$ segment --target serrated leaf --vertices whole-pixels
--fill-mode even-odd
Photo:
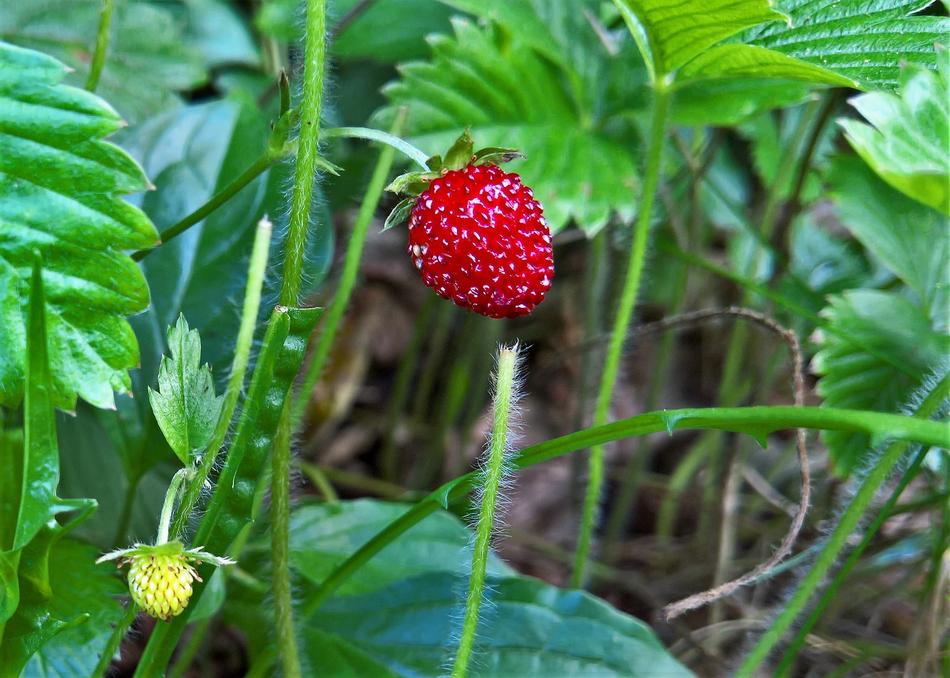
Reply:
[[[113,390],[124,392],[131,388],[127,370],[138,365],[138,347],[126,317],[147,307],[150,293],[140,272],[123,250],[152,246],[157,240],[155,229],[144,214],[121,199],[122,194],[143,190],[149,185],[139,166],[122,149],[101,139],[123,124],[114,111],[99,97],[61,84],[66,67],[44,54],[0,43],[0,195],[0,282],[4,282],[0,302],[0,403],[15,406],[23,395],[25,342],[24,321],[19,309],[26,307],[33,249],[38,250],[44,259],[43,281],[46,288],[50,363],[53,376],[53,402],[58,408],[73,409],[77,395],[97,407],[114,408]]]
[[[817,388],[825,406],[891,412],[898,410],[935,365],[942,359],[946,350],[945,336],[934,331],[925,313],[918,307],[898,294],[873,290],[854,290],[831,298],[822,316],[845,335],[857,338],[862,344],[873,348],[877,355],[873,355],[831,332],[821,332],[812,368],[820,377]],[[869,436],[844,432],[828,431],[823,434],[837,474],[846,476],[863,462],[871,444]],[[878,355],[888,356],[888,361],[882,360]]]
[[[849,156],[836,158],[828,174],[836,212],[844,225],[870,252],[911,288],[939,326],[947,327],[948,297],[950,278],[947,262],[950,257],[950,224],[941,214],[893,189],[876,176],[860,159]]]
[[[848,87],[853,87],[855,83],[850,79],[813,64],[794,58],[779,52],[752,45],[736,44],[728,44],[712,47],[687,63],[677,74],[677,79],[682,82],[728,79],[769,78]]]
[[[540,199],[553,231],[561,230],[572,218],[590,234],[600,230],[614,211],[630,218],[635,207],[636,171],[629,150],[633,143],[620,125],[620,133],[602,127],[606,121],[586,112],[587,124],[580,125],[576,101],[559,72],[534,49],[520,40],[508,45],[492,30],[479,28],[466,20],[455,20],[453,37],[435,36],[429,39],[433,52],[432,60],[401,65],[401,79],[384,89],[391,105],[379,113],[380,127],[404,105],[409,109],[408,126],[413,142],[429,153],[445,151],[464,129],[469,127],[477,146],[495,146],[521,149],[528,159],[505,169],[519,173]]]
[[[774,11],[767,0],[614,0],[641,52],[653,79],[666,78],[711,47],[751,27],[764,22],[772,22],[784,19],[783,15]]]
[[[873,92],[853,98],[849,101],[871,125],[850,119],[839,120],[851,145],[882,179],[903,193],[950,216],[950,98],[947,80],[947,67],[935,73],[921,67],[908,65],[903,73],[900,97],[884,92]],[[942,58],[946,60],[945,50]]]
[[[935,66],[934,43],[945,42],[950,28],[950,20],[940,16],[911,16],[931,4],[934,0],[850,0],[846,2],[835,0],[780,0],[775,7],[790,17],[790,23],[772,23],[755,28],[743,37],[744,42],[775,50],[826,68],[856,81],[862,89],[894,89],[900,80],[900,66],[903,61]]]
[[[206,81],[207,73],[201,61],[201,53],[186,43],[181,26],[169,10],[151,3],[132,0],[115,3],[108,55],[96,92],[112,103],[125,118],[134,122],[181,103],[176,92],[192,89]],[[6,3],[0,15],[0,38],[49,53],[74,69],[66,81],[81,87],[87,78],[91,54],[95,44],[102,0],[32,0]]]
[[[215,429],[223,401],[223,396],[216,396],[210,365],[201,365],[201,341],[198,331],[190,329],[182,314],[175,325],[168,329],[167,339],[171,355],[162,358],[158,375],[158,391],[148,390],[150,404],[158,424],[170,446],[184,465],[188,466],[208,445]]]

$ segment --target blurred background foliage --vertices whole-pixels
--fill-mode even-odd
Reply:
[[[398,107],[409,107],[409,140],[433,154],[469,126],[478,144],[520,147],[528,158],[512,166],[537,193],[555,233],[557,281],[548,301],[529,318],[499,324],[435,301],[414,277],[399,229],[370,238],[356,296],[298,442],[301,504],[293,534],[299,570],[314,581],[342,556],[311,551],[324,539],[336,496],[405,499],[469,468],[484,439],[491,349],[498,338],[517,337],[531,346],[523,442],[543,440],[587,425],[601,352],[639,194],[639,169],[651,97],[646,69],[613,4],[596,0],[494,2],[462,0],[338,0],[332,3],[327,125],[388,128]],[[687,310],[740,303],[770,311],[808,341],[813,404],[898,412],[947,356],[947,75],[945,7],[922,0],[857,0],[847,3],[783,0],[775,4],[795,19],[754,28],[740,39],[821,65],[859,82],[869,94],[752,78],[693,83],[676,94],[641,320],[650,320]],[[143,166],[155,189],[131,198],[160,229],[176,222],[238,176],[263,150],[278,107],[277,76],[298,73],[301,10],[296,0],[118,0],[107,61],[98,90],[129,124],[113,138]],[[615,445],[610,451],[610,493],[593,590],[618,608],[655,623],[662,604],[750,568],[783,533],[798,480],[791,436],[763,451],[732,435],[683,435]],[[64,496],[95,497],[100,510],[77,531],[102,548],[152,534],[173,459],[146,404],[165,345],[165,328],[182,312],[200,335],[217,380],[225,379],[254,224],[265,214],[283,229],[290,166],[284,162],[265,172],[204,221],[142,261],[153,304],[132,322],[141,347],[141,368],[133,372],[134,398],[119,397],[114,412],[83,406],[59,418]],[[946,621],[919,615],[946,593],[946,583],[933,574],[950,541],[950,468],[945,453],[934,452],[805,648],[808,675],[825,675],[835,666],[867,671],[892,669],[942,637]],[[789,402],[787,357],[769,337],[716,324],[632,345],[616,399],[616,417],[662,406]],[[520,571],[563,585],[577,521],[579,461],[563,460],[519,474],[501,554]],[[361,141],[333,139],[323,151],[345,171],[321,181],[307,257],[307,284],[314,304],[331,294],[338,259],[377,152]],[[701,674],[715,675],[796,573],[791,569],[727,602],[658,631],[675,656]],[[0,7],[0,39],[48,53],[72,67],[71,84],[84,84],[98,21],[100,0],[30,0]],[[847,499],[846,480],[868,462],[873,440],[829,432],[810,444],[817,493],[804,541],[815,544],[828,511]],[[248,654],[262,653],[251,633],[238,643],[225,628],[253,629],[259,592],[246,581],[233,584],[221,626],[200,657],[222,675],[238,675]],[[354,625],[352,601],[308,628],[308,648],[334,647],[333,625]],[[340,529],[383,524],[384,505],[357,502]],[[276,264],[267,276],[270,303],[280,282]],[[453,597],[449,579],[430,595]],[[456,522],[435,532],[460,539]],[[362,656],[355,665],[370,672],[376,660]],[[517,590],[526,602],[540,592]]]

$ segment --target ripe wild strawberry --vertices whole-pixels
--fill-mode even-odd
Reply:
[[[390,191],[416,193],[418,197],[405,199],[394,211],[397,220],[409,211],[409,238],[407,250],[424,283],[445,299],[491,318],[517,317],[528,314],[540,303],[551,286],[554,272],[551,235],[540,204],[517,174],[506,173],[491,160],[508,160],[517,153],[506,149],[487,149],[473,154],[471,141],[466,132],[447,154],[445,163],[437,156],[429,160],[431,172],[404,175],[390,185]]]

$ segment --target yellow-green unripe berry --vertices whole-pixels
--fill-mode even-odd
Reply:
[[[130,560],[131,565],[128,577],[129,587],[133,601],[152,617],[166,621],[180,614],[187,606],[193,592],[192,583],[199,578],[194,568],[189,564],[187,556],[183,553],[169,555],[161,554],[143,554],[133,556]]]

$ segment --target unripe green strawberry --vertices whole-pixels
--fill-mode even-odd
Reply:
[[[128,548],[113,551],[100,557],[97,562],[117,561],[118,566],[130,565],[128,584],[133,602],[154,618],[167,621],[180,614],[186,609],[193,593],[193,582],[202,581],[192,563],[202,563],[220,566],[235,564],[230,558],[215,556],[204,551],[202,547],[187,549],[177,540],[154,545],[136,544]]]
[[[184,553],[170,555],[152,554],[136,555],[131,558],[131,565],[128,575],[129,588],[133,601],[154,618],[166,621],[180,614],[187,606],[193,592],[192,582],[200,579]]]

